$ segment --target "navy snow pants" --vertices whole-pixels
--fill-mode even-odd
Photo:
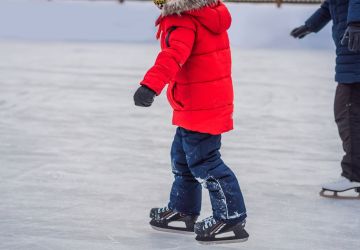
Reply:
[[[219,150],[221,146],[221,135],[213,135],[190,131],[179,127],[177,129],[171,150],[172,170],[175,178],[170,195],[170,200],[168,207],[173,210],[190,215],[199,215],[201,208],[201,187],[207,188],[209,192],[213,211],[214,218],[218,220],[236,222],[246,219],[246,210],[242,194],[237,180],[234,174],[224,163],[221,159]]]

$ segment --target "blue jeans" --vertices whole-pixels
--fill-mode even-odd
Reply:
[[[223,162],[219,151],[221,146],[221,135],[213,135],[190,131],[179,127],[177,129],[171,150],[172,170],[175,177],[170,195],[170,200],[168,207],[173,210],[190,215],[199,215],[201,208],[201,186],[208,189],[212,206],[214,218],[218,220],[236,222],[246,219],[246,210],[242,194],[237,179],[232,171]]]

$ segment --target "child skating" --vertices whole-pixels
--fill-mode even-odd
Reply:
[[[249,236],[245,230],[246,209],[241,191],[236,176],[223,162],[219,151],[221,146],[221,134],[233,129],[233,90],[231,74],[231,53],[227,31],[231,24],[231,16],[225,5],[220,0],[155,0],[161,11],[161,15],[157,21],[158,30],[157,37],[160,41],[162,49],[158,56],[154,65],[146,74],[134,96],[136,106],[150,107],[155,97],[161,93],[167,83],[167,97],[173,109],[173,124],[178,126],[172,145],[171,152],[172,171],[175,177],[170,194],[170,201],[166,207],[150,209],[151,227],[159,230],[186,233],[196,232],[196,240],[202,243],[212,243],[242,241],[247,240]],[[212,207],[213,215],[201,221],[196,222],[201,210],[201,187],[208,188]],[[174,221],[183,222],[183,227],[170,225]],[[228,232],[233,232],[232,236],[220,236]]]

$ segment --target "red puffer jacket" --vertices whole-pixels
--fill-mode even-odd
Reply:
[[[184,11],[180,15],[174,14],[160,17],[157,22],[159,26],[158,38],[160,38],[162,50],[159,54],[154,65],[147,73],[141,83],[152,89],[159,95],[168,82],[167,97],[173,109],[173,124],[192,131],[217,135],[233,129],[233,91],[231,73],[231,53],[227,31],[231,24],[231,16],[225,5],[221,1],[211,5],[189,11]]]

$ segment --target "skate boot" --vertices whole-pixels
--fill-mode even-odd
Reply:
[[[241,222],[235,223],[228,223],[221,221],[215,219],[211,216],[195,224],[196,240],[201,244],[213,244],[228,243],[243,242],[248,239],[249,235],[244,229],[245,225],[245,220]]]
[[[150,217],[151,219],[150,224],[153,229],[161,231],[188,234],[194,234],[194,225],[198,216],[190,215],[183,214],[172,210],[167,207],[163,208],[152,208],[150,212]],[[169,225],[171,224],[178,224],[176,225]],[[179,226],[179,224],[183,225],[185,226]]]
[[[322,185],[322,190],[320,193],[321,196],[329,198],[346,199],[358,199],[360,198],[360,182],[353,182],[346,178],[342,176],[339,179],[333,182]],[[344,192],[352,189],[359,194],[358,196],[339,196],[338,193]],[[325,192],[330,192],[330,194],[329,194]]]

